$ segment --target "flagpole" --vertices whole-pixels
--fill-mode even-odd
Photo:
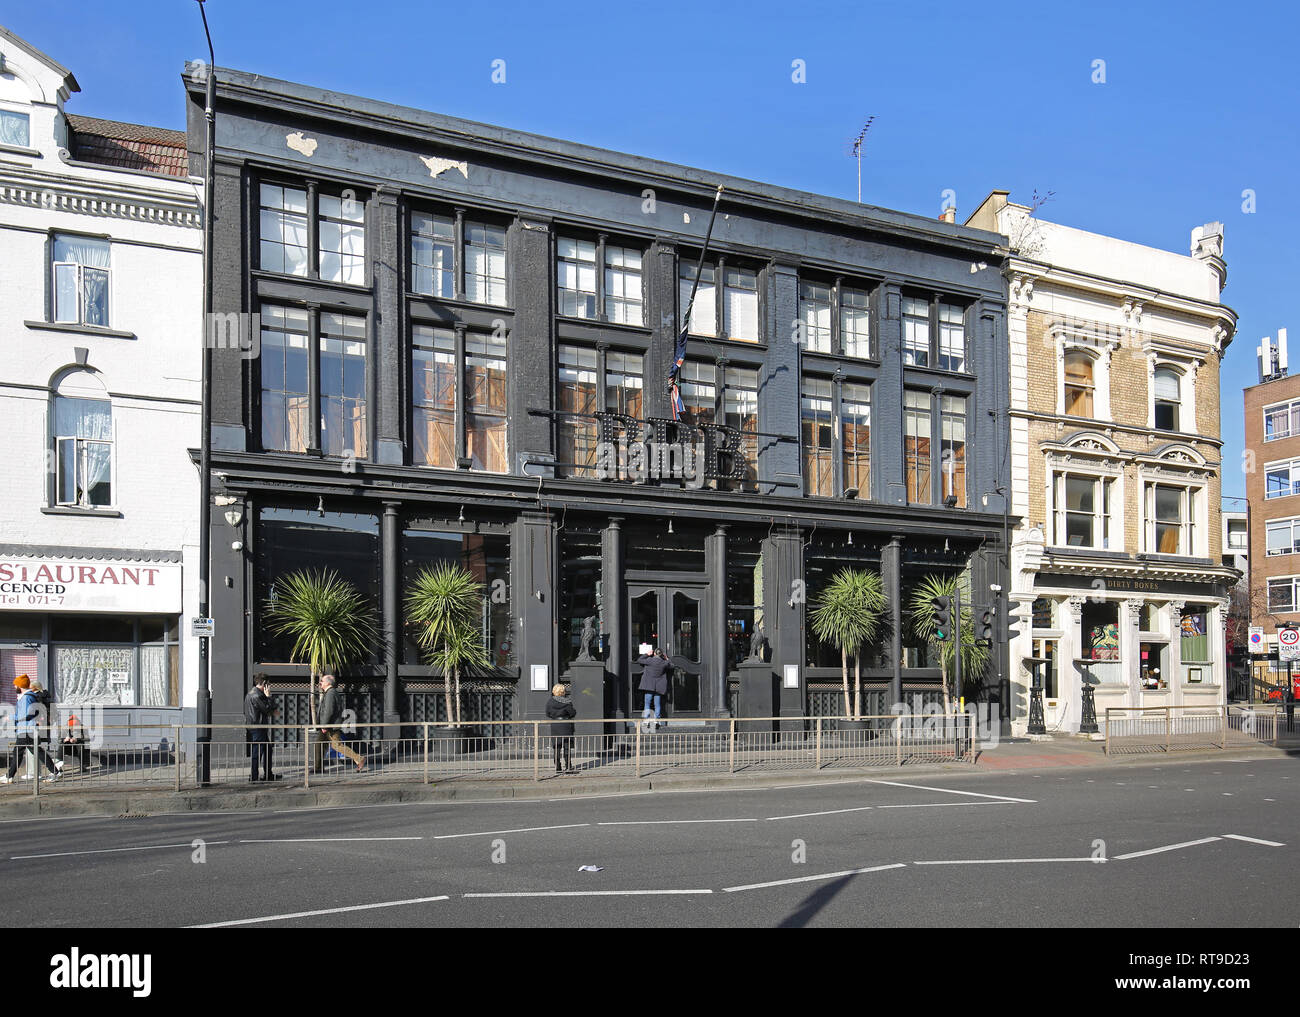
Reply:
[[[679,398],[676,385],[678,373],[685,358],[690,319],[717,214],[719,204],[724,188],[720,184],[716,190],[710,217],[689,298],[680,322],[671,366],[667,378],[670,409],[674,420],[679,419]]]
[[[721,197],[724,189],[720,184],[716,190],[709,222],[700,257],[697,263],[697,269],[690,296],[683,317],[683,328],[689,328],[690,316],[702,272],[702,267],[706,257]]]

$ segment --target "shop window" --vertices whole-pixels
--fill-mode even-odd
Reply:
[[[58,704],[72,706],[104,705],[156,707],[180,706],[180,628],[176,618],[50,615],[52,694]]]
[[[1202,605],[1190,605],[1184,608],[1180,620],[1180,641],[1181,659],[1184,665],[1191,663],[1209,664],[1210,658],[1208,619],[1208,610]]]
[[[1043,694],[1045,699],[1056,699],[1059,694],[1059,672],[1057,656],[1057,639],[1032,639],[1032,656],[1047,661],[1039,666],[1039,674],[1043,687]],[[1030,683],[1033,679],[1032,669],[1030,675]]]
[[[1054,629],[1054,602],[1048,598],[1039,597],[1034,600],[1032,607],[1032,628],[1037,629]]]
[[[595,526],[571,522],[559,532],[558,591],[558,652],[559,674],[564,675],[581,651],[581,635],[586,618],[594,616],[598,641],[596,659],[602,659],[606,648],[604,638],[610,629],[609,612],[618,610],[618,605],[606,605],[603,600],[603,551],[601,530]]]
[[[510,605],[510,542],[507,534],[478,534],[442,529],[433,521],[428,523],[412,522],[405,527],[402,537],[402,596],[420,570],[446,562],[464,567],[481,586],[482,600],[479,610],[479,630],[494,666],[508,666],[514,663],[513,632]],[[403,662],[412,665],[425,664],[424,659],[411,631],[403,625]]]
[[[1142,691],[1155,691],[1168,689],[1168,673],[1165,663],[1168,647],[1162,643],[1141,642],[1139,649],[1139,678]]]

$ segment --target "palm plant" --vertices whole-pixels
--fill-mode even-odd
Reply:
[[[951,713],[952,691],[949,684],[949,676],[954,674],[957,648],[960,643],[961,663],[964,676],[972,679],[984,672],[990,660],[990,649],[978,643],[974,631],[969,571],[945,576],[931,575],[924,577],[913,590],[908,606],[913,633],[937,651],[940,657],[945,714]],[[940,640],[936,638],[936,622],[933,601],[936,597],[955,598],[960,590],[962,606],[960,615],[955,624],[957,639]]]
[[[881,576],[874,572],[844,568],[833,577],[813,606],[810,617],[814,633],[818,639],[841,650],[842,678],[845,715],[854,720],[861,719],[861,693],[860,666],[863,647],[877,637],[886,605]],[[848,675],[848,656],[851,652],[855,658],[855,694],[850,702]]]
[[[320,676],[362,658],[372,646],[375,636],[374,612],[364,596],[333,569],[297,571],[277,580],[265,609],[267,621],[275,635],[289,635],[293,640],[290,656],[291,661],[308,663],[311,671],[310,717],[313,727],[316,722],[315,690]]]
[[[413,579],[406,595],[406,616],[414,631],[415,639],[430,666],[440,669],[445,677],[445,693],[448,722],[457,726],[461,723],[460,696],[460,679],[462,670],[482,669],[491,666],[479,626],[484,594],[482,585],[460,565],[444,562],[420,571]]]

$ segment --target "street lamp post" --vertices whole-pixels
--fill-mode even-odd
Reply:
[[[1048,658],[1024,657],[1024,664],[1032,669],[1032,683],[1030,691],[1030,702],[1029,719],[1027,734],[1032,735],[1046,735],[1041,669],[1042,665],[1050,662]]]

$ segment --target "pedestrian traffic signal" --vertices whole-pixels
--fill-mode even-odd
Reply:
[[[994,638],[994,627],[996,619],[996,614],[995,610],[987,608],[982,610],[980,614],[977,635],[977,641],[982,645],[991,646]]]
[[[953,598],[942,596],[932,598],[935,628],[935,639],[942,641],[951,638],[953,625],[952,612]]]

